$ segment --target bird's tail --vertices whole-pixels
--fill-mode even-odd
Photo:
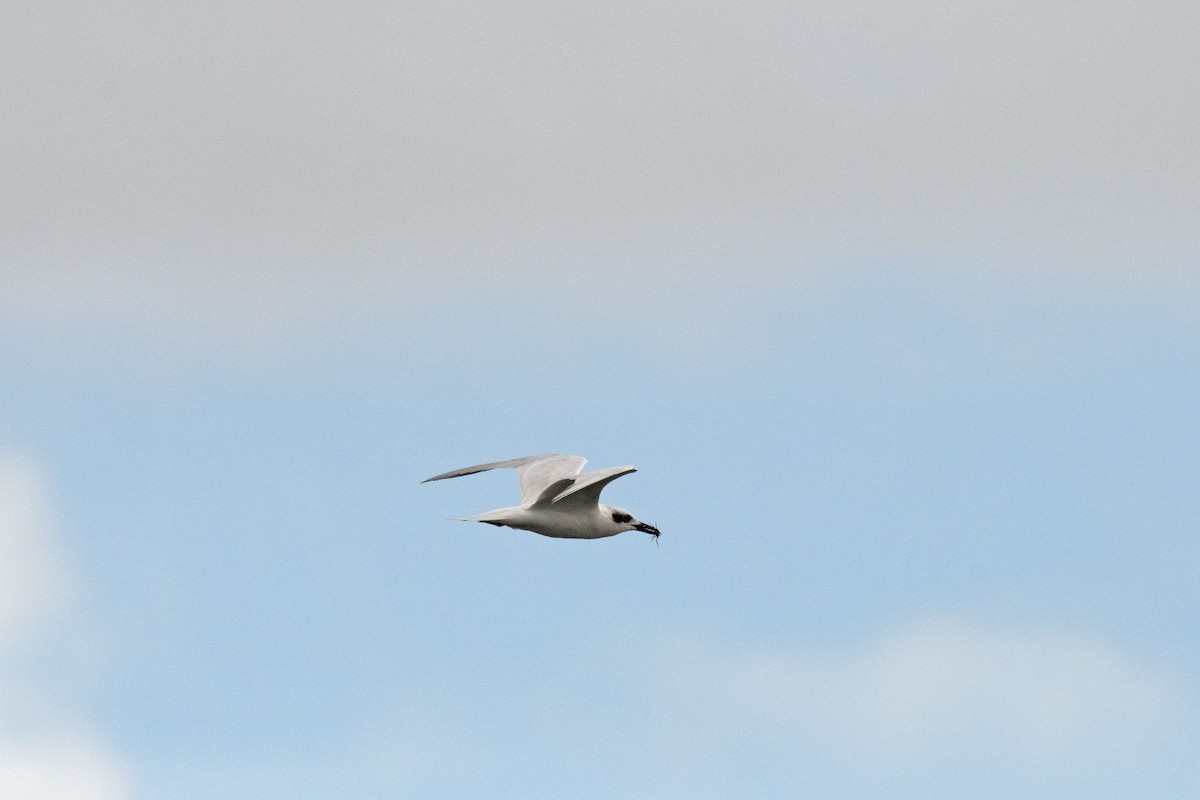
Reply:
[[[514,509],[508,508],[491,511],[465,518],[462,521],[474,521],[486,523],[494,525],[505,525],[512,521],[512,513]]]

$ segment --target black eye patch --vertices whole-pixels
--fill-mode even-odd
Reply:
[[[617,523],[626,523],[631,522],[632,516],[626,513],[618,512],[614,512],[612,516],[613,521]]]

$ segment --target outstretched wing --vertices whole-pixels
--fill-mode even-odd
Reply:
[[[517,468],[522,504],[534,503],[550,485],[566,480],[571,480],[580,472],[587,459],[573,455],[551,454],[518,458],[466,467],[434,476],[421,482],[428,482],[469,475],[498,468]]]
[[[637,471],[634,466],[623,466],[589,472],[579,476],[573,483],[554,498],[553,506],[564,509],[575,509],[594,508],[598,505],[601,492],[606,485],[619,477]]]

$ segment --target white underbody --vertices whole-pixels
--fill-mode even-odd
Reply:
[[[614,523],[611,516],[611,510],[604,506],[599,506],[586,512],[560,510],[550,507],[527,508],[521,506],[494,510],[467,519],[534,532],[546,536],[556,538],[595,539],[609,537],[631,529],[628,525]]]

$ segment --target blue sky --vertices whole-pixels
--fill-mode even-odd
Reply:
[[[80,22],[71,2],[3,12],[13,77],[3,131],[21,157],[6,190],[0,332],[0,794],[33,798],[560,797],[1190,797],[1200,790],[1200,610],[1197,606],[1200,344],[1194,87],[1196,11],[1181,5],[1109,6],[1084,19],[1057,5],[843,9],[839,4],[613,8],[593,13],[533,2],[503,13],[466,5],[308,7],[283,14],[260,2],[172,12],[122,7]],[[575,543],[451,520],[511,502],[515,477],[495,472],[427,486],[420,479],[464,464],[542,452],[582,453],[593,466],[638,465],[604,496],[664,530],[658,548],[644,535]]]

